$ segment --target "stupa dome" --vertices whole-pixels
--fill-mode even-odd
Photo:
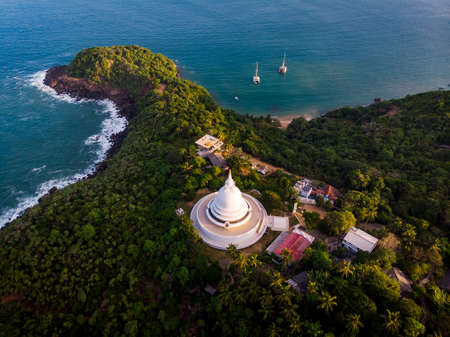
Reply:
[[[256,199],[248,194],[242,193],[235,184],[230,171],[227,179],[223,187],[217,192],[206,195],[197,202],[191,212],[191,219],[199,235],[206,244],[215,248],[222,249],[227,249],[230,244],[234,245],[239,249],[247,247],[258,241],[265,232],[267,225],[267,214],[261,203]]]
[[[226,223],[229,225],[237,223],[245,219],[249,212],[250,206],[243,197],[241,192],[237,186],[236,188],[230,169],[228,178],[225,183],[225,184],[219,191],[216,197],[209,203],[209,211],[214,220],[217,220]]]

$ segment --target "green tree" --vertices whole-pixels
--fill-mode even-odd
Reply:
[[[370,176],[363,174],[360,169],[356,169],[356,170],[351,171],[348,178],[349,182],[351,188],[358,190],[362,190],[366,188],[369,185],[370,181]]]
[[[352,212],[345,210],[343,211],[333,211],[327,214],[326,221],[328,229],[329,234],[334,235],[338,235],[346,232],[352,227],[356,225],[356,219]]]
[[[404,336],[409,337],[417,337],[422,335],[425,333],[425,329],[424,325],[413,318],[408,316],[404,322]]]
[[[344,278],[348,278],[348,277],[353,275],[354,273],[353,267],[351,263],[351,261],[344,261],[339,267],[339,271]]]
[[[364,325],[361,321],[361,318],[359,314],[351,313],[346,316],[346,326],[347,330],[352,336],[356,336]]]
[[[330,314],[334,309],[337,305],[337,297],[335,296],[331,296],[328,292],[324,291],[323,290],[320,294],[319,299],[320,304],[319,302],[318,308],[323,310],[328,314]]]
[[[401,325],[400,316],[400,312],[391,312],[388,308],[384,317],[384,327],[388,333],[394,335],[398,332],[399,332]]]

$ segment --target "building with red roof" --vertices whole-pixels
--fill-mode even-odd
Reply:
[[[279,237],[275,240],[273,242],[267,249],[269,253],[272,253],[282,258],[282,254],[285,249],[289,251],[292,257],[292,261],[297,261],[301,259],[306,248],[309,247],[314,240],[314,237],[299,229],[295,229],[294,231],[289,233],[285,232],[281,233]]]

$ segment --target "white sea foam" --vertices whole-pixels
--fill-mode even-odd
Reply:
[[[120,116],[117,108],[111,100],[104,100],[100,101],[94,101],[103,107],[103,112],[109,116],[101,123],[101,131],[97,134],[88,137],[85,141],[85,146],[97,146],[95,161],[83,171],[74,175],[47,181],[39,185],[33,196],[21,197],[17,199],[18,203],[16,207],[6,210],[0,214],[0,227],[22,215],[25,210],[36,205],[41,197],[48,193],[48,191],[54,187],[60,189],[85,178],[96,171],[96,165],[106,159],[107,152],[111,147],[113,142],[112,137],[126,128],[127,124],[126,118]],[[71,103],[77,103],[92,102],[95,100],[78,100],[66,94],[58,95],[55,90],[45,85],[44,82],[46,71],[40,71],[27,78],[27,84],[36,88],[56,100]],[[34,173],[46,168],[45,165],[41,167],[32,169]]]
[[[46,167],[46,165],[43,165],[43,166],[35,168],[34,168],[30,171],[35,172],[36,172],[38,173],[45,169]]]

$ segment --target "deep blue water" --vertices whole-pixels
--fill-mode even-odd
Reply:
[[[68,63],[79,50],[85,47],[120,44],[139,44],[166,55],[177,61],[184,76],[205,86],[221,104],[242,113],[284,115],[301,114],[316,116],[339,106],[369,104],[374,97],[391,98],[448,86],[450,82],[450,7],[449,0],[345,0],[283,0],[279,1],[257,0],[240,1],[232,0],[155,1],[141,0],[74,0],[70,1],[44,0],[1,0],[0,5],[0,171],[0,225],[24,208],[36,202],[38,196],[53,185],[61,186],[82,177],[102,155],[107,145],[104,134],[115,128],[101,123],[110,115],[111,108],[91,102],[76,104],[61,100],[42,90],[39,81],[43,71],[54,65]],[[276,72],[284,50],[287,54],[288,74],[283,77]],[[250,82],[256,60],[260,65],[261,85],[255,86]],[[121,122],[112,117],[109,122]],[[239,103],[232,99],[238,95]]]

